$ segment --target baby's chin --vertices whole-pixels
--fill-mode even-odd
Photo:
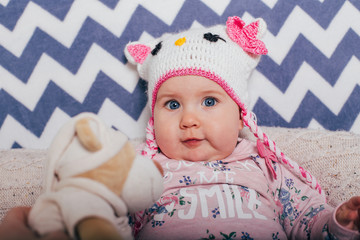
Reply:
[[[166,156],[171,159],[173,159],[181,161],[181,160],[195,162],[209,162],[214,161],[221,160],[229,156],[232,153],[226,153],[211,155],[205,154],[202,152],[189,152],[189,153],[182,155],[175,155],[170,153],[168,154],[162,153]]]

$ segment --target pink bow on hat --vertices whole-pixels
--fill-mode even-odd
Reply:
[[[259,21],[254,22],[246,26],[244,21],[240,19],[237,15],[233,17],[229,17],[226,24],[229,37],[247,52],[259,55],[263,55],[267,54],[268,50],[267,50],[265,45],[262,41],[257,38],[259,26]]]
[[[259,154],[259,156],[265,159],[265,162],[267,167],[274,178],[275,179],[277,179],[277,176],[271,161],[275,162],[279,162],[274,152],[273,152],[269,149],[262,143],[260,139],[258,139],[257,142],[257,147]]]

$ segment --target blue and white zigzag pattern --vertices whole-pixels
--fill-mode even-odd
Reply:
[[[360,133],[360,1],[306,0],[291,1],[285,0],[218,0],[174,0],[170,1],[156,0],[143,1],[137,0],[61,0],[57,1],[39,0],[0,0],[0,148],[46,148],[60,127],[71,117],[81,112],[88,111],[96,113],[110,125],[125,132],[131,138],[143,137],[149,114],[145,92],[147,84],[138,77],[134,68],[126,60],[123,53],[124,46],[130,41],[159,37],[163,33],[186,29],[196,25],[207,26],[225,22],[228,16],[239,15],[247,22],[258,17],[264,18],[268,25],[268,33],[265,39],[269,52],[261,61],[251,80],[250,89],[252,103],[250,107],[257,115],[259,125],[293,127],[318,127],[333,130],[342,129]]]

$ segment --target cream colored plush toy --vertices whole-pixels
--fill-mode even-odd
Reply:
[[[44,192],[37,200],[29,215],[29,226],[40,235],[43,236],[50,232],[61,229],[66,231],[74,239],[132,239],[131,230],[128,224],[127,213],[139,211],[151,206],[160,196],[163,189],[161,167],[157,167],[153,161],[135,153],[134,149],[126,136],[120,132],[106,126],[96,115],[89,113],[82,113],[75,117],[65,124],[53,141],[49,149],[49,161],[47,166]]]

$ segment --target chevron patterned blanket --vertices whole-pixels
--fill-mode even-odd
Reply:
[[[319,128],[331,130],[345,130],[360,134],[360,0],[300,0],[296,1],[280,0],[171,0],[63,0],[59,1],[37,0],[0,0],[0,148],[46,148],[60,127],[73,116],[84,111],[94,112],[100,116],[110,125],[125,132],[130,138],[142,138],[145,133],[144,129],[149,116],[145,92],[146,84],[126,60],[122,49],[130,41],[157,38],[165,32],[172,32],[202,25],[207,26],[226,22],[228,16],[238,15],[247,22],[261,16],[268,24],[268,32],[264,40],[270,53],[263,57],[252,77],[250,84],[251,105],[250,109],[256,113],[259,125],[298,128]]]

